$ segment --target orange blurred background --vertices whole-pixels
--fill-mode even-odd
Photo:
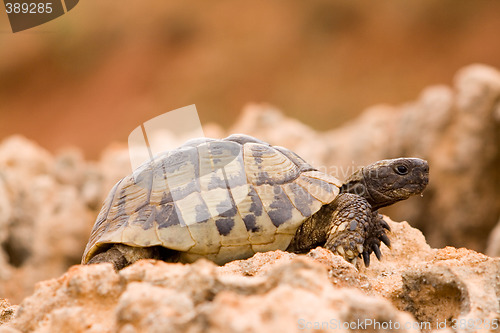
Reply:
[[[72,144],[83,148],[89,158],[97,158],[104,147],[113,141],[126,141],[129,133],[141,123],[160,114],[190,104],[196,104],[202,123],[216,122],[226,127],[235,122],[243,106],[249,102],[267,102],[316,129],[326,130],[343,124],[369,106],[380,103],[396,104],[415,99],[425,86],[441,83],[449,84],[457,69],[476,61],[500,68],[500,2],[443,0],[375,1],[347,0],[277,1],[255,0],[250,2],[230,1],[94,1],[84,0],[64,16],[36,28],[12,34],[5,11],[0,12],[0,140],[18,132],[54,151]]]

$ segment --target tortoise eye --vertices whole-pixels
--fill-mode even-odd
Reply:
[[[406,175],[408,172],[408,168],[406,166],[402,165],[398,165],[395,169],[396,173],[398,173],[400,175]]]

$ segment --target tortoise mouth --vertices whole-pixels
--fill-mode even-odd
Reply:
[[[408,188],[409,189],[411,193],[410,195],[416,195],[422,193],[425,189],[428,183],[428,181],[424,182],[416,183],[409,185]]]
[[[416,177],[415,176],[415,180],[409,183],[405,187],[411,194],[409,195],[414,195],[419,194],[423,192],[427,186],[429,182],[429,178],[428,175],[422,174],[421,174]]]

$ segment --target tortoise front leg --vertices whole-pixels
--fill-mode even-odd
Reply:
[[[327,235],[327,239],[324,247],[330,250],[334,253],[340,255],[356,266],[357,259],[362,253],[366,252],[365,245],[367,239],[372,239],[373,230],[371,226],[373,223],[374,214],[371,206],[366,199],[358,195],[349,193],[342,193],[337,197],[333,203],[336,207]],[[368,255],[372,252],[368,249]]]

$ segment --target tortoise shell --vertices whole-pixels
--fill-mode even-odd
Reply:
[[[221,265],[231,260],[247,258],[255,253],[287,248],[298,227],[325,204],[330,203],[338,195],[341,182],[335,178],[318,171],[293,152],[285,148],[271,145],[255,138],[244,135],[233,135],[221,140],[207,139],[197,139],[189,141],[177,149],[160,154],[117,183],[109,193],[97,218],[81,262],[86,263],[95,255],[115,243],[138,247],[160,246],[181,252],[180,262],[191,262],[203,256]]]

